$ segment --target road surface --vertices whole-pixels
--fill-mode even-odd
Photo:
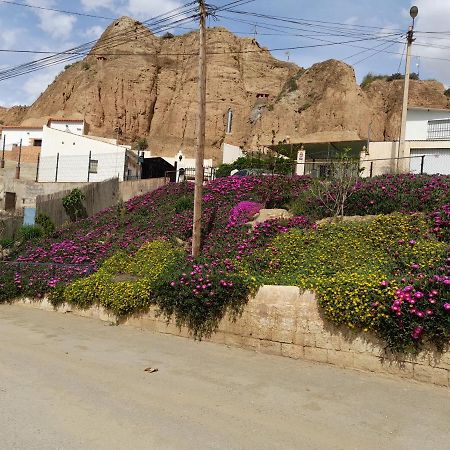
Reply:
[[[220,345],[149,333],[129,328],[111,326],[95,320],[37,310],[23,306],[0,305],[0,449],[256,449],[422,449],[450,449],[450,390],[409,381],[261,354]],[[149,367],[159,369],[154,374],[143,370]]]

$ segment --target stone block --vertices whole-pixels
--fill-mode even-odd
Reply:
[[[248,350],[260,351],[260,348],[261,340],[256,338],[248,337],[244,337],[242,343],[243,348],[250,349]]]
[[[224,333],[224,343],[227,345],[238,347],[243,347],[243,343],[244,339],[243,337],[239,335],[231,334],[226,333],[225,335]]]
[[[414,364],[408,362],[404,362],[385,359],[382,358],[381,360],[382,368],[382,372],[410,379],[414,377]]]
[[[305,344],[305,337],[307,333],[306,333],[302,330],[298,330],[298,328],[294,334],[293,340],[293,344],[301,346],[304,346]]]
[[[326,363],[328,360],[327,350],[325,349],[316,348],[310,347],[305,347],[304,350],[304,358],[311,361],[321,362]]]
[[[299,345],[282,343],[281,346],[281,352],[282,356],[288,357],[294,359],[300,359],[304,357],[304,351],[303,347]]]
[[[450,387],[450,371],[445,369],[435,368],[433,368],[432,383],[438,385],[443,386]]]
[[[316,342],[315,335],[311,333],[308,333],[303,335],[304,346],[307,347],[316,347]]]
[[[449,386],[449,373],[446,369],[442,369],[418,364],[414,364],[414,379],[419,381],[436,384],[444,386]]]
[[[381,358],[369,354],[361,353],[355,353],[353,360],[354,368],[372,372],[381,372],[383,371],[382,367]]]
[[[340,340],[338,336],[334,336],[326,332],[321,332],[323,333],[316,333],[315,336],[315,346],[319,348],[322,348],[334,350],[339,350],[340,348]]]
[[[263,353],[274,355],[280,355],[282,354],[281,349],[281,345],[283,345],[279,342],[276,342],[264,340],[260,341],[259,351]]]
[[[354,367],[354,354],[350,352],[346,352],[337,350],[332,350],[328,349],[327,352],[327,362],[331,364],[335,365],[339,367],[352,368]]]

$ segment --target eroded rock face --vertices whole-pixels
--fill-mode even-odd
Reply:
[[[221,163],[221,146],[223,142],[250,147],[282,140],[289,136],[292,142],[366,139],[370,122],[373,140],[397,139],[400,114],[402,82],[376,81],[364,90],[357,84],[352,66],[333,60],[325,61],[305,70],[293,64],[276,60],[253,39],[240,39],[223,28],[211,28],[207,34],[208,69],[206,157]],[[181,148],[189,157],[194,154],[197,123],[198,35],[194,32],[166,39],[155,36],[139,22],[123,16],[108,27],[90,54],[82,61],[74,64],[62,72],[30,108],[0,111],[0,119],[8,124],[41,125],[50,117],[86,118],[88,133],[115,138],[119,132],[121,142],[129,143],[139,137],[146,137],[154,154],[176,154]],[[411,105],[449,107],[448,98],[443,95],[444,87],[438,82],[411,82]],[[230,107],[233,112],[232,134],[226,135],[226,117]]]

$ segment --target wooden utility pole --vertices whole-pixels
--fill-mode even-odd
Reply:
[[[200,255],[201,243],[202,195],[203,191],[204,171],[204,156],[205,142],[206,120],[206,18],[207,14],[204,0],[198,0],[200,9],[199,49],[199,72],[198,95],[199,102],[198,117],[197,142],[197,146],[195,170],[194,210],[193,223],[192,252],[194,259]]]
[[[414,27],[415,19],[418,14],[418,8],[414,6],[410,9],[410,14],[413,20],[413,24],[409,28],[407,35],[407,42],[406,61],[405,68],[404,87],[400,134],[397,164],[397,172],[400,173],[404,171],[404,164],[406,141],[406,127],[408,107],[411,61],[411,51],[414,40],[415,42],[414,33]]]

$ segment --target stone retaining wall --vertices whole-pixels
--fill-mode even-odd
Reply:
[[[347,329],[339,328],[322,319],[314,294],[310,292],[300,293],[298,288],[289,286],[263,286],[254,298],[249,301],[241,317],[234,322],[226,318],[220,324],[218,331],[207,340],[218,343],[236,346],[270,354],[331,364],[341,367],[388,374],[444,386],[450,386],[450,351],[441,355],[426,351],[415,357],[405,356],[399,360],[385,353],[381,342],[367,334],[354,333]],[[167,324],[162,317],[158,318],[154,309],[147,314],[126,319],[122,324],[156,332],[189,337],[189,331],[184,328],[180,329],[173,323]],[[71,310],[73,313],[88,317],[93,317],[106,321],[115,322],[115,318],[98,307],[83,311],[64,306],[61,311]],[[45,300],[37,306],[44,309],[53,309]]]

